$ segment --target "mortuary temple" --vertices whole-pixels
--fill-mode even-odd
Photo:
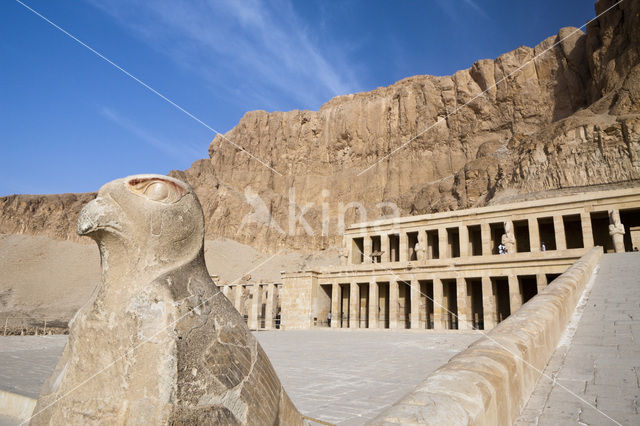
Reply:
[[[626,188],[454,211],[374,221],[351,225],[344,233],[341,265],[325,269],[282,273],[282,283],[223,286],[223,291],[245,317],[251,329],[271,328],[306,329],[315,327],[389,329],[474,329],[489,330],[506,318],[595,246],[602,246],[605,253],[631,251],[640,246],[640,193],[637,188]]]

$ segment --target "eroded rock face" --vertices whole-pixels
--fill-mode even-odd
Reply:
[[[71,323],[69,341],[54,372],[44,385],[34,411],[33,424],[287,424],[302,424],[301,417],[285,393],[266,355],[237,311],[211,280],[205,266],[203,251],[204,219],[198,199],[189,186],[176,179],[157,175],[138,175],[112,181],[101,188],[96,199],[87,204],[79,214],[77,234],[91,237],[99,245],[102,268],[102,283],[94,299],[79,311]]]
[[[360,217],[353,208],[347,211],[347,223],[390,213],[377,205],[385,200],[397,204],[402,216],[486,205],[513,194],[537,193],[563,188],[640,181],[640,2],[630,1],[618,5],[587,27],[587,34],[575,28],[565,28],[533,48],[521,47],[494,60],[480,60],[468,69],[446,77],[413,76],[388,87],[332,99],[318,111],[248,112],[226,136],[264,160],[285,176],[280,177],[218,137],[211,142],[209,160],[201,160],[180,175],[194,186],[208,215],[206,230],[268,249],[282,245],[298,248],[319,248],[337,241],[333,238],[320,238],[323,201],[328,203],[330,235],[338,235],[339,203],[359,202],[367,209],[368,217]],[[282,235],[271,227],[256,225],[240,230],[237,225],[251,209],[239,194],[248,186],[257,189],[277,221],[287,231],[289,188],[295,188],[295,202],[299,207],[314,203],[304,216],[316,233],[312,238],[299,226],[296,235]],[[358,173],[420,133],[410,144],[358,177]],[[596,13],[601,13],[616,2],[607,0],[596,3]]]
[[[208,235],[228,237],[266,251],[278,248],[315,249],[338,244],[340,203],[358,202],[367,209],[365,218],[352,207],[346,211],[346,225],[393,212],[379,202],[395,202],[402,216],[486,205],[512,196],[566,188],[640,181],[640,1],[623,1],[587,27],[586,34],[574,28],[564,28],[535,47],[520,47],[493,60],[484,59],[450,76],[414,76],[374,91],[336,97],[323,105],[319,111],[249,112],[224,136],[272,166],[280,176],[218,137],[211,142],[208,158],[195,162],[189,169],[171,174],[190,183],[202,202]],[[3,210],[0,232],[50,232],[43,223],[11,217],[15,210]],[[254,212],[245,193],[258,194],[275,222],[243,224],[243,219]],[[310,236],[298,221],[290,228],[291,201],[295,201],[294,216],[311,203],[304,216],[314,234]],[[361,175],[357,174],[419,134],[415,141]],[[596,14],[613,6],[616,0],[602,0],[595,4]],[[323,236],[323,204],[327,204],[328,235]],[[1,204],[12,206],[18,201],[0,199]],[[44,205],[26,215],[40,215]]]

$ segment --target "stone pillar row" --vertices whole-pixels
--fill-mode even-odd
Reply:
[[[259,321],[263,300],[265,305],[264,324],[264,329],[274,329],[273,319],[275,315],[275,295],[277,287],[275,283],[270,283],[265,285],[254,284],[250,286],[242,285],[225,285],[221,286],[223,294],[231,301],[235,309],[242,313],[243,309],[242,304],[242,299],[248,286],[252,296],[252,303],[248,313],[248,324],[249,328],[254,329],[262,328],[262,323]]]
[[[528,221],[530,248],[530,252],[540,252],[541,246],[538,217],[528,217]],[[580,212],[584,248],[590,248],[594,246],[593,234],[589,212]],[[567,246],[563,219],[563,215],[554,215],[553,220],[557,250],[565,250]],[[494,249],[491,239],[491,231],[489,222],[480,222],[481,233],[482,255],[486,256],[492,254]],[[468,225],[458,225],[460,257],[471,256]],[[450,258],[451,256],[446,225],[438,228],[438,246],[440,258]],[[411,247],[408,246],[408,232],[399,231],[399,262],[408,262]],[[380,234],[381,240],[382,262],[390,262],[390,253],[389,234]],[[365,263],[371,263],[372,245],[371,235],[367,234],[364,238],[364,253]],[[426,229],[417,231],[425,234],[424,240],[426,243]],[[349,258],[349,263],[353,263],[353,259]],[[351,249],[348,254],[351,256]]]
[[[452,303],[444,290],[443,279],[433,278],[433,311],[434,329],[439,330],[448,329],[450,318],[457,321],[459,331],[473,329],[473,318],[470,295],[468,291],[467,280],[463,277],[456,277],[456,293],[451,297],[455,297],[457,305],[457,312],[447,312]],[[402,325],[399,320],[399,294],[401,285],[408,285],[411,299],[410,328],[415,329],[424,329],[429,318],[421,316],[421,305],[422,297],[419,279],[412,279],[409,283],[395,280],[389,281],[389,328],[398,328]],[[483,310],[484,329],[489,330],[497,325],[496,289],[490,276],[481,276],[481,283]],[[379,284],[375,281],[369,282],[368,328],[384,328],[384,324],[379,323]],[[351,282],[349,286],[349,328],[360,328],[360,288],[357,282]],[[510,308],[511,315],[520,308],[523,302],[519,279],[514,273],[507,276]],[[332,302],[331,306],[332,316],[331,327],[340,327],[341,291],[339,283],[332,283]],[[546,274],[541,273],[536,275],[538,293],[544,290],[547,284]],[[273,297],[273,292],[269,290],[269,299]],[[270,308],[268,300],[267,305],[267,312]]]

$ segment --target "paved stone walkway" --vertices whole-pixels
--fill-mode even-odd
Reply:
[[[60,334],[50,336],[6,336],[0,337],[0,389],[37,399],[40,388],[48,376],[52,373],[66,343],[68,337]]]
[[[20,422],[18,420],[8,416],[0,415],[0,426],[14,426],[19,425]]]
[[[361,331],[310,330],[306,331],[283,331],[257,332],[256,336],[269,356],[288,393],[301,412],[307,416],[342,425],[363,424],[410,391],[430,373],[480,336],[478,332],[446,332],[440,333],[401,331]],[[67,336],[0,336],[0,389],[36,398],[42,384],[53,370],[67,340]],[[19,423],[0,416],[0,426]]]
[[[544,425],[577,424],[602,425],[613,424],[640,425],[640,254],[636,253],[604,255],[589,295],[582,309],[582,316],[577,312],[579,322],[572,336],[571,329],[557,349],[545,370],[545,374],[556,379],[556,383],[542,376],[517,425],[539,424]],[[562,386],[575,393],[577,397],[566,391]]]
[[[339,425],[360,425],[371,419],[409,392],[430,373],[481,336],[479,332],[452,332],[438,333],[422,332],[307,330],[309,331],[257,332],[257,337],[270,358],[285,388],[298,409],[305,415]]]

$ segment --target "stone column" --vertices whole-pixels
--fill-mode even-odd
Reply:
[[[332,288],[331,311],[332,315],[331,326],[333,328],[339,328],[340,326],[341,304],[341,300],[340,283],[332,283]]]
[[[473,329],[472,319],[469,307],[467,303],[467,292],[466,281],[464,278],[458,277],[456,280],[456,291],[457,305],[458,311],[456,316],[459,330],[464,330]]]
[[[439,251],[440,259],[444,259],[449,258],[451,254],[448,245],[448,237],[446,228],[438,228],[438,237]]]
[[[421,299],[420,288],[420,284],[418,280],[411,280],[411,301],[410,324],[410,328],[413,329],[423,328],[420,323],[420,303]]]
[[[342,237],[346,239],[346,245],[345,245],[347,253],[347,264],[349,265],[354,264],[353,253],[353,239],[349,237]]]
[[[264,326],[267,330],[271,330],[273,327],[273,306],[276,300],[276,285],[273,283],[267,285],[267,302],[264,311]]]
[[[349,313],[349,328],[359,328],[359,309],[360,305],[359,294],[359,287],[357,283],[351,281],[350,286],[350,290]]]
[[[363,263],[367,263],[368,264],[372,263],[372,241],[371,236],[367,234],[363,238]]]
[[[389,307],[389,328],[394,329],[398,328],[398,314],[399,292],[399,285],[396,279],[389,282],[389,301],[388,299]]]
[[[236,285],[234,288],[234,293],[235,291],[234,298],[234,307],[241,313],[242,313],[241,309],[243,290],[243,286],[241,285]]]
[[[439,330],[445,329],[445,308],[443,292],[443,284],[441,279],[435,278],[433,280],[433,303],[434,329]]]
[[[407,262],[409,258],[408,257],[408,236],[406,232],[400,230],[399,235],[399,261],[402,262]]]
[[[563,220],[562,216],[554,216],[553,218],[555,235],[556,241],[556,246],[557,250],[566,250],[566,240]]]
[[[581,224],[583,239],[584,248],[590,248],[594,247],[593,231],[592,230],[590,214],[587,212],[581,212],[580,216],[581,218]]]
[[[466,225],[459,225],[459,237],[460,253],[460,257],[470,256],[469,238],[469,234],[468,229]]]
[[[537,288],[537,292],[539,295],[543,289],[548,285],[546,274],[542,273],[538,273],[536,276]]]
[[[496,326],[496,308],[491,279],[487,276],[482,276],[482,290],[483,308],[483,312],[484,330],[490,330]]]
[[[258,319],[261,309],[262,302],[261,293],[261,286],[258,284],[254,284],[251,289],[252,297],[252,301],[251,310],[249,316],[248,325],[250,329],[260,329],[260,324]]]
[[[509,295],[510,305],[510,313],[512,314],[516,312],[520,308],[522,304],[522,294],[520,290],[520,287],[518,279],[516,275],[509,275],[508,278]]]
[[[371,281],[369,284],[369,328],[378,328],[378,318],[379,302],[379,298],[378,285],[376,281]]]
[[[492,254],[492,248],[490,227],[489,223],[481,223],[481,231],[482,251],[482,255],[484,256]]]
[[[381,234],[381,251],[383,252],[381,258],[381,263],[390,262],[390,249],[389,238],[388,234]]]
[[[531,252],[541,252],[541,244],[539,232],[538,220],[534,217],[535,218],[528,218],[529,238],[530,242],[530,246]]]

